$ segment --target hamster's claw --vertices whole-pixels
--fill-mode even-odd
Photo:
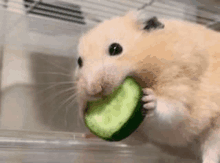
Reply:
[[[83,136],[84,138],[89,139],[93,138],[97,138],[97,136],[89,132],[87,134],[86,132]]]
[[[146,111],[147,112],[146,114],[147,116],[151,116],[153,115],[153,111],[156,107],[157,101],[156,95],[155,95],[153,90],[148,88],[144,88],[143,91],[143,96],[141,100],[144,102],[143,107]]]

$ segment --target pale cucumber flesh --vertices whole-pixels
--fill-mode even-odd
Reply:
[[[85,116],[85,120],[86,126],[90,129],[92,133],[103,139],[109,140],[113,141],[113,140],[117,141],[122,139],[128,136],[139,126],[142,121],[144,117],[141,112],[142,106],[140,100],[143,94],[141,88],[134,79],[129,77],[110,95],[105,98],[106,99],[101,99],[97,101],[89,102],[87,106],[88,106],[88,110]]]

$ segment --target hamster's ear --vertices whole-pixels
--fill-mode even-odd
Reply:
[[[129,16],[132,17],[133,21],[135,22],[138,27],[144,30],[149,31],[157,29],[163,29],[165,26],[161,21],[160,22],[156,16],[150,16],[145,13],[144,10],[134,10],[129,13]]]
[[[157,17],[153,17],[149,19],[145,22],[145,25],[144,30],[147,30],[148,31],[152,29],[160,29],[164,28],[164,24],[163,24],[159,21],[158,21]]]

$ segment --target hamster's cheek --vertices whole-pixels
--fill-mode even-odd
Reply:
[[[76,70],[76,74],[77,78],[76,82],[79,101],[84,102],[96,100],[103,97],[103,96],[111,94],[113,90],[117,87],[124,81],[127,76],[129,76],[130,70],[128,64],[123,64],[122,62],[118,63],[116,62],[112,62],[108,60],[108,61],[100,63],[100,62],[95,63],[91,64],[86,64],[82,69]]]

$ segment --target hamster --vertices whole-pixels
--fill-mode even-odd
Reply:
[[[81,117],[86,111],[86,105],[87,101],[98,99],[111,93],[114,88],[120,85],[127,76],[131,76],[136,79],[143,89],[144,95],[142,99],[145,103],[143,107],[148,111],[145,120],[137,130],[145,134],[149,141],[174,147],[183,147],[196,142],[199,147],[198,154],[199,152],[203,163],[218,163],[220,160],[220,68],[220,34],[201,25],[181,20],[166,19],[162,19],[155,17],[149,17],[141,10],[133,10],[123,15],[104,21],[89,31],[80,38],[78,49],[78,66],[75,73],[77,86],[79,107],[80,107]]]

